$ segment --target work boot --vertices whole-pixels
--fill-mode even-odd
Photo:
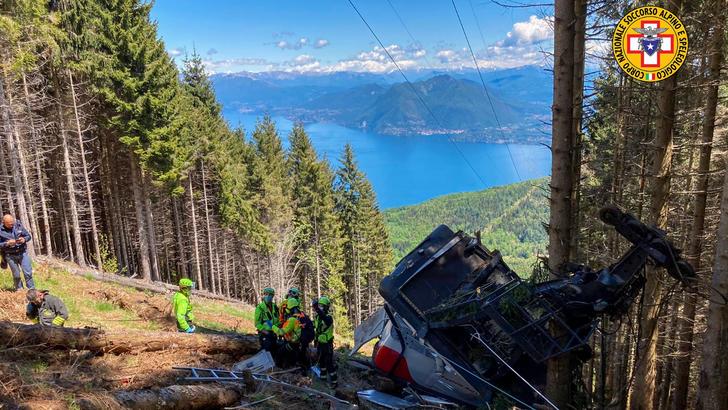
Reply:
[[[328,384],[331,389],[335,389],[338,385],[337,373],[335,370],[328,374]]]

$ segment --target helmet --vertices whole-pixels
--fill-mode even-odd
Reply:
[[[179,287],[182,288],[192,288],[194,284],[194,283],[191,279],[187,278],[181,278],[179,282]]]
[[[329,298],[327,296],[323,296],[318,299],[318,304],[324,306],[330,306],[331,302]]]
[[[273,296],[275,295],[275,291],[274,289],[270,287],[266,287],[263,291],[263,294],[266,295],[270,294],[269,295]]]
[[[295,298],[288,298],[286,302],[286,311],[290,311],[294,309],[295,308],[299,308],[300,304],[300,302]]]
[[[294,287],[293,287],[288,290],[288,294],[289,298],[294,298],[298,299],[300,296],[300,292],[298,288]]]

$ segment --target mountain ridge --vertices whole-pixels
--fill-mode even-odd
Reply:
[[[245,113],[267,113],[306,123],[331,122],[351,128],[361,128],[385,135],[422,135],[445,134],[461,141],[539,143],[545,139],[545,120],[548,116],[551,97],[550,74],[538,66],[525,66],[513,69],[489,71],[482,73],[488,89],[486,96],[476,70],[445,71],[439,70],[418,70],[409,72],[411,83],[402,82],[399,73],[382,74],[347,72],[296,74],[288,72],[217,74],[211,78],[220,100],[227,109]],[[419,99],[425,100],[426,108]]]

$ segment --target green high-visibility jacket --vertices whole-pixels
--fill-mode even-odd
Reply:
[[[278,317],[278,307],[273,301],[271,303],[270,309],[264,301],[259,304],[256,307],[254,315],[254,320],[255,326],[258,331],[268,330],[272,330],[272,326],[279,326],[280,324]],[[270,325],[265,322],[270,321]]]
[[[173,301],[173,313],[176,319],[178,329],[182,331],[187,331],[190,327],[190,322],[195,320],[192,310],[192,306],[189,299],[189,296],[179,291],[174,294]]]
[[[314,325],[316,340],[320,343],[331,343],[334,338],[334,325],[332,316],[329,314],[327,314],[322,317],[319,315],[316,316],[314,320]]]

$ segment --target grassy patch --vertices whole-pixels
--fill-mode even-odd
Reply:
[[[226,303],[221,303],[199,304],[199,299],[193,302],[193,303],[198,311],[202,313],[215,314],[221,314],[238,318],[253,321],[254,315],[254,311],[250,309],[242,309]]]
[[[109,312],[114,310],[117,309],[112,303],[108,302],[96,302],[94,306],[97,311],[102,312]]]

